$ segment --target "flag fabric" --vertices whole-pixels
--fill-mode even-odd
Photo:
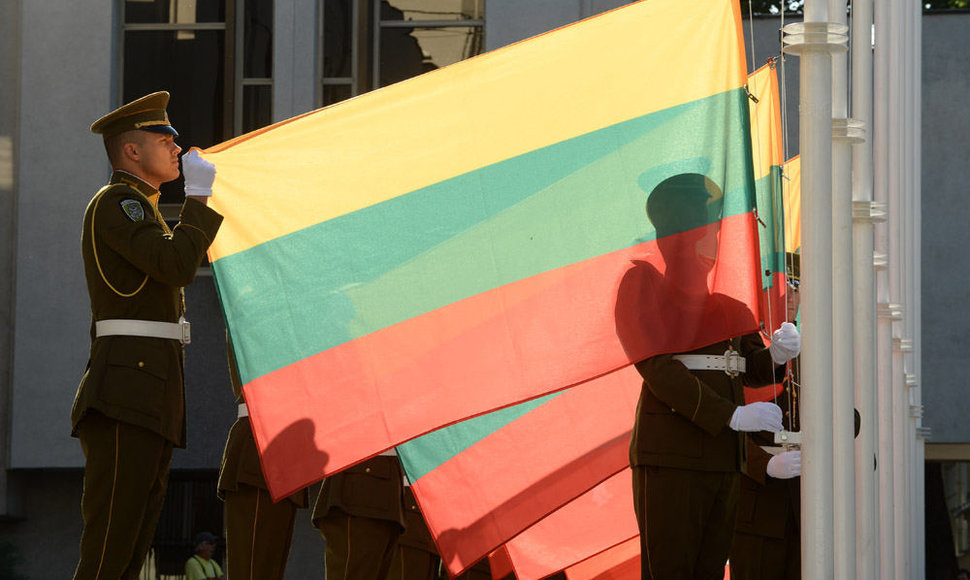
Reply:
[[[639,536],[634,536],[626,541],[565,569],[567,580],[637,580],[641,577]]]
[[[762,320],[768,333],[778,328],[786,319],[785,296],[785,224],[782,188],[783,140],[781,121],[780,94],[775,64],[773,60],[748,76],[747,88],[751,96],[749,104],[752,141],[752,153],[757,201],[763,294],[762,305]]]
[[[633,508],[632,471],[628,467],[572,501],[507,542],[504,547],[518,580],[538,580],[570,567],[598,554],[639,536],[637,522]]]
[[[662,303],[635,314],[618,308],[630,270],[643,274],[628,292],[665,272],[655,230],[643,213],[646,196],[662,180],[681,173],[702,174],[716,184],[721,195],[709,203],[706,230],[716,231],[722,252],[710,276],[711,291],[749,305],[757,303],[757,259],[753,215],[753,179],[744,127],[748,124],[738,7],[730,0],[651,0],[631,5],[229,141],[204,152],[218,169],[210,205],[226,218],[209,254],[269,490],[276,499],[391,447],[446,425],[586,382],[668,349],[683,350],[756,328],[753,310],[708,320],[701,316],[658,334],[624,342],[622,329],[663,313]],[[669,237],[697,235],[670,231]]]
[[[568,578],[632,579],[640,576],[638,530],[632,508],[633,503],[629,469],[625,469],[581,495],[508,540],[504,547],[490,555],[491,562],[503,562],[521,580],[542,578],[564,569]],[[786,319],[785,298],[785,275],[784,218],[782,192],[782,150],[779,93],[774,63],[769,63],[748,76],[751,139],[759,221],[759,235],[762,270],[762,321],[767,329],[774,330]],[[746,401],[772,400],[780,392],[780,384],[757,388],[745,388]],[[536,438],[518,442],[522,451],[536,444]],[[503,471],[499,470],[487,480],[501,479]],[[571,423],[576,419],[568,418],[563,423]],[[413,444],[421,446],[422,440],[418,439]],[[593,413],[601,417],[599,407]],[[530,489],[519,494],[530,493],[537,490]]]
[[[588,491],[589,485],[608,472],[601,468],[627,468],[627,460],[614,455],[610,464],[607,443],[614,433],[579,431],[584,423],[624,425],[623,439],[628,439],[632,414],[624,414],[620,407],[602,403],[616,397],[607,387],[588,383],[563,394],[580,397],[583,390],[596,389],[596,394],[570,408],[583,410],[579,413],[557,411],[540,418],[526,414],[519,420],[532,426],[492,435],[493,446],[479,448],[467,456],[457,453],[455,460],[442,462],[434,477],[421,479],[415,490],[433,530],[448,530],[443,534],[435,534],[446,565],[453,566],[456,561],[470,563],[494,549],[495,541],[505,536],[507,543],[489,558],[496,564],[498,554],[520,579],[540,578],[611,549],[613,545],[638,536],[629,486],[613,486],[610,493],[603,493],[607,485],[623,475],[629,481],[629,471],[621,472]],[[774,298],[774,304],[762,300],[765,327],[775,329],[785,318],[784,293],[775,290],[785,287],[781,186],[781,131],[777,81],[774,66],[769,64],[748,76],[751,142],[755,169],[763,272],[772,273],[763,277],[763,298]],[[418,477],[424,473],[408,468],[413,454],[432,457],[446,447],[429,436],[414,440],[398,449],[408,473]],[[781,389],[781,384],[757,388],[745,388],[747,402],[773,399]],[[597,457],[601,471],[585,470],[585,478],[575,476],[575,465],[592,462]],[[464,422],[435,433],[459,439]],[[545,512],[553,505],[563,506],[545,517]],[[630,391],[631,404],[635,404],[636,391]],[[635,372],[629,382],[639,384]],[[562,500],[583,492],[565,504]],[[457,575],[461,567],[448,568]],[[483,422],[486,416],[467,423]],[[604,439],[589,441],[598,434]]]
[[[455,576],[507,541],[502,555],[515,560],[518,577],[529,577],[542,567],[521,555],[542,553],[550,558],[542,563],[554,572],[570,564],[563,554],[553,548],[568,545],[569,538],[555,535],[566,532],[568,525],[547,525],[545,521],[562,521],[563,513],[574,513],[578,505],[589,499],[590,490],[627,468],[629,439],[641,380],[633,368],[627,367],[563,392],[452,425],[399,446],[398,453],[444,562]],[[758,211],[771,220],[781,204],[771,196],[781,196],[774,180],[780,179],[780,117],[760,115],[761,110],[778,109],[777,85],[769,82],[775,71],[767,66],[748,78],[748,89],[755,91],[759,104],[749,101],[753,148],[762,162],[757,173],[758,202],[769,209]],[[573,545],[572,553],[587,557],[610,546],[608,538],[619,530],[611,519],[600,519],[601,529],[588,520],[586,543]],[[611,506],[632,518],[632,495],[625,493],[627,499]],[[774,237],[762,244],[763,264],[775,256]],[[624,540],[638,533],[634,519],[631,526],[619,532]],[[515,549],[528,539],[533,549],[546,541],[544,550]],[[757,390],[759,395],[771,398],[775,392],[769,387]],[[743,137],[749,126],[740,124],[738,136]],[[765,293],[775,279],[767,277]],[[703,338],[692,347],[704,345]],[[658,350],[673,350],[669,345]]]
[[[801,243],[801,232],[800,221],[801,210],[800,189],[800,156],[796,156],[783,163],[783,188],[785,219],[785,247],[787,252],[795,254],[800,253]]]
[[[629,443],[641,382],[635,367],[630,366],[568,390],[497,411],[444,428],[399,446],[397,451],[444,564],[453,575],[457,575],[546,516],[629,466]],[[632,502],[623,507],[632,514]]]
[[[785,203],[783,197],[783,130],[781,122],[781,105],[776,63],[772,60],[748,76],[748,82],[752,153],[757,201],[759,243],[761,259],[762,284],[761,319],[766,334],[770,334],[788,319],[786,299],[787,294],[785,240],[786,226]],[[745,400],[749,403],[773,400],[784,390],[780,380],[777,384],[754,388],[745,388]]]

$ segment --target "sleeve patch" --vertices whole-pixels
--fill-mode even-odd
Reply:
[[[140,202],[134,199],[125,199],[120,202],[121,207],[127,216],[134,222],[140,221],[144,220],[145,216],[144,208]]]

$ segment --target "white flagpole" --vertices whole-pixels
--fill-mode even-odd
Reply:
[[[850,175],[852,143],[856,142],[853,125],[848,118],[848,101],[847,80],[848,60],[846,52],[839,51],[832,53],[832,204],[830,210],[832,218],[832,282],[833,286],[832,321],[833,401],[831,411],[833,426],[833,502],[835,579],[850,580],[855,579],[856,541],[855,475],[854,460],[854,385],[853,356],[854,344],[853,299],[852,204]],[[829,19],[833,25],[846,27],[846,0],[828,0]]]
[[[878,432],[877,474],[879,494],[878,529],[879,578],[893,578],[895,569],[894,522],[893,436],[892,389],[892,328],[894,320],[901,318],[900,306],[892,300],[889,281],[889,223],[876,223],[874,240],[876,271],[876,288],[878,305],[877,338],[877,410]],[[890,7],[888,0],[879,5],[880,9],[875,11],[875,40],[873,74],[873,196],[876,203],[884,204],[888,211],[890,160],[888,126],[891,113],[888,100],[890,69],[889,49],[892,36],[890,32]]]
[[[872,120],[873,71],[872,38],[873,0],[854,0],[852,7],[851,61],[852,115],[867,134],[865,142],[852,148],[853,243],[854,376],[855,403],[861,417],[860,432],[855,441],[856,552],[856,577],[860,580],[876,580],[879,576],[879,547],[878,524],[879,490],[874,462],[877,448],[876,331],[876,301],[874,259],[874,222],[884,220],[886,206],[873,203],[873,159]]]
[[[799,100],[800,150],[802,170],[802,214],[801,295],[803,336],[801,362],[801,380],[802,480],[801,515],[802,577],[816,579],[834,578],[832,452],[833,448],[832,397],[832,174],[832,64],[829,23],[825,0],[806,0],[804,7],[804,23],[785,26],[786,52],[800,55],[800,95]]]

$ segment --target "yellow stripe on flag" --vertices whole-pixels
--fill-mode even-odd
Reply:
[[[781,127],[779,91],[777,76],[773,64],[767,64],[748,76],[748,92],[758,100],[756,106],[750,107],[750,117],[752,136],[752,148],[755,180],[760,179],[768,175],[773,167],[781,166],[783,161],[782,142],[778,139],[757,137],[781,135]]]
[[[801,192],[800,181],[800,156],[796,156],[783,164],[783,187],[785,222],[785,246],[786,252],[799,252],[801,245],[801,230],[800,225],[801,203],[800,196]]]
[[[209,252],[212,262],[276,238],[513,157],[637,117],[740,87],[745,81],[744,49],[736,33],[740,17],[737,3],[720,0],[647,0],[302,116],[210,148],[204,156],[218,168],[210,206],[227,218]],[[678,38],[691,38],[691,43],[675,42]]]

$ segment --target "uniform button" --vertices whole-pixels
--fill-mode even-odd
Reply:
[[[367,467],[366,469],[365,467],[365,472],[368,473],[371,471],[371,468]]]
[[[140,368],[145,366],[143,361],[139,361],[138,363],[138,367]]]

